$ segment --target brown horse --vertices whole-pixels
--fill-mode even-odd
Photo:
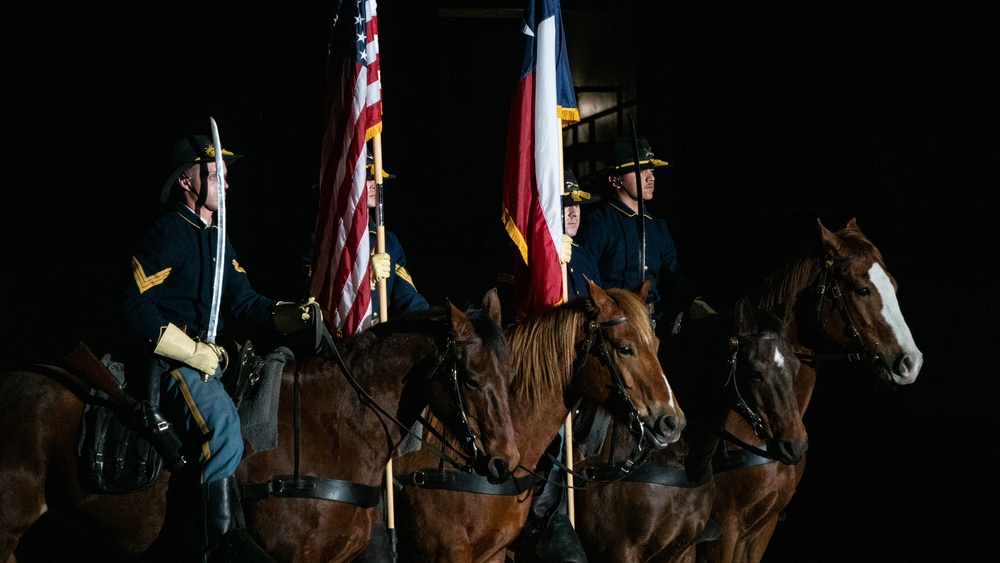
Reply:
[[[344,483],[349,489],[366,491],[377,499],[384,468],[402,431],[393,419],[408,426],[426,404],[458,435],[472,438],[465,451],[480,452],[478,467],[496,480],[503,478],[520,460],[512,435],[506,390],[512,377],[495,294],[491,291],[485,302],[490,314],[477,310],[464,314],[450,305],[402,317],[336,343],[342,365],[331,350],[298,363],[288,362],[281,376],[278,449],[252,454],[239,467],[237,478],[243,485],[265,483],[271,494],[266,500],[244,501],[248,527],[255,539],[279,561],[346,561],[363,548],[369,536],[375,508],[326,498],[322,493],[303,493],[312,483],[319,492]],[[10,561],[20,537],[45,511],[60,511],[92,526],[89,533],[125,556],[136,556],[149,548],[163,527],[167,482],[166,471],[152,487],[131,494],[97,495],[82,488],[77,477],[77,435],[83,410],[85,390],[30,369],[5,374],[0,381],[0,561]],[[295,488],[302,482],[282,476],[305,477],[307,486]]]
[[[774,316],[751,307],[745,297],[738,302],[735,311],[688,322],[661,347],[660,356],[665,371],[686,411],[687,421],[682,440],[668,448],[652,452],[641,465],[626,472],[621,462],[620,426],[593,433],[583,449],[598,452],[575,466],[592,479],[577,493],[576,528],[590,561],[615,562],[694,561],[696,544],[709,518],[715,491],[710,464],[729,412],[736,411],[767,444],[768,454],[785,463],[797,463],[806,448],[806,435],[794,394],[793,377],[799,366],[786,338],[784,325]],[[586,438],[582,432],[576,432],[578,439]]]
[[[795,378],[795,388],[800,410],[804,414],[809,403],[818,374],[835,372],[846,361],[868,362],[876,378],[897,385],[911,384],[918,376],[923,359],[902,316],[896,296],[897,284],[888,271],[880,252],[851,219],[845,228],[833,233],[819,223],[819,244],[816,250],[795,258],[772,272],[760,290],[757,304],[783,318],[789,326],[792,346],[803,362]],[[723,530],[721,538],[698,546],[698,560],[711,563],[760,562],[781,513],[790,501],[803,474],[805,462],[792,466],[758,461],[746,466],[716,474],[716,497],[712,514]],[[751,441],[755,438],[731,415],[726,428],[742,439]]]
[[[397,496],[396,510],[401,552],[404,561],[503,562],[507,546],[517,537],[526,520],[531,503],[531,475],[547,447],[552,442],[572,407],[582,398],[605,405],[635,428],[637,413],[649,438],[661,447],[678,439],[685,422],[656,357],[658,341],[652,330],[645,303],[648,281],[637,293],[619,289],[604,290],[590,283],[590,297],[557,306],[508,329],[508,340],[516,376],[510,388],[510,402],[516,440],[523,464],[514,474],[515,480],[490,489],[482,480],[448,491],[429,481],[441,474],[437,469],[439,459],[425,448],[402,456],[394,464],[395,473],[406,485]],[[424,476],[425,487],[415,486],[414,474]],[[626,404],[634,405],[635,413],[628,408],[615,410]]]

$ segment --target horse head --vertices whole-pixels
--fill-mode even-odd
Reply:
[[[580,376],[575,379],[574,386],[586,399],[604,406],[617,417],[626,419],[633,434],[646,438],[657,448],[662,448],[678,440],[685,425],[685,417],[664,374],[657,356],[659,341],[652,329],[646,299],[651,281],[647,279],[637,290],[603,289],[588,280],[590,297],[584,300],[589,310],[583,325],[579,330],[582,349]]]
[[[858,359],[864,358],[870,361],[878,377],[902,386],[915,381],[922,365],[923,358],[902,315],[896,295],[897,283],[886,268],[879,250],[862,234],[853,218],[845,228],[835,233],[831,232],[818,221],[822,244],[822,255],[818,285],[813,297],[814,311],[821,333],[838,347]]]
[[[511,421],[507,391],[513,376],[504,334],[500,327],[500,305],[495,290],[491,290],[483,299],[484,309],[470,309],[464,313],[449,303],[451,329],[449,336],[451,363],[445,375],[432,379],[429,402],[431,411],[462,441],[467,461],[478,473],[484,475],[492,482],[501,482],[509,476],[511,470],[519,464],[520,456],[515,440]]]
[[[784,323],[771,313],[753,307],[745,296],[738,301],[735,311],[735,335],[729,340],[730,358],[730,373],[725,387],[731,407],[747,421],[757,436],[766,442],[768,456],[787,464],[798,464],[807,448],[807,435],[795,393],[794,378],[801,364],[788,341]]]

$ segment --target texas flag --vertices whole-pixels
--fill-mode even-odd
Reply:
[[[520,76],[512,100],[505,163],[502,219],[509,235],[519,251],[514,268],[514,293],[519,316],[531,316],[562,300],[562,272],[559,260],[560,243],[563,232],[561,196],[562,190],[562,156],[561,127],[580,121],[568,61],[559,0],[530,0],[525,10],[523,30],[525,46]]]

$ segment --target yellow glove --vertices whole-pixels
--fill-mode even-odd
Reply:
[[[718,313],[713,309],[706,303],[699,298],[697,298],[690,304],[687,315],[692,319],[701,319]]]
[[[374,290],[378,281],[390,277],[391,261],[389,253],[376,253],[371,256],[370,274],[371,284],[370,289]]]
[[[573,239],[568,235],[564,233],[562,236],[562,241],[560,259],[560,264],[567,264],[570,262],[572,255],[572,245]]]
[[[216,344],[210,343],[197,342],[192,339],[183,331],[171,323],[166,328],[160,337],[154,352],[159,355],[182,362],[208,376],[214,375],[222,357],[227,360],[224,365],[228,363],[228,356],[224,349]]]
[[[276,304],[272,312],[272,321],[277,330],[284,335],[287,335],[307,327],[311,325],[311,321],[313,305],[316,301],[312,296],[307,299],[296,303],[280,301]],[[318,315],[322,316],[321,311]],[[322,318],[317,319],[321,322]],[[319,311],[319,307],[315,308]]]

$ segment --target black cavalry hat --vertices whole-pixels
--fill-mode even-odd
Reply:
[[[165,203],[169,197],[172,186],[181,174],[196,164],[215,162],[216,155],[214,146],[211,140],[206,135],[191,135],[178,140],[170,150],[169,161],[174,170],[167,180],[163,187],[161,195],[161,203]],[[224,160],[228,166],[242,157],[223,148],[221,152]]]
[[[635,143],[632,137],[619,137],[611,143],[611,158],[606,173],[613,174],[634,170],[635,162]],[[647,140],[642,137],[636,137],[639,151],[639,163],[641,169],[648,169],[666,166],[670,166],[668,162],[654,158],[653,152]]]
[[[568,207],[598,202],[601,199],[599,195],[590,193],[581,189],[575,175],[571,169],[567,168],[564,171],[564,188],[562,194],[562,203],[564,207]]]
[[[373,177],[375,172],[374,161],[374,157],[372,153],[368,151],[367,157],[366,174]],[[382,173],[382,179],[392,179],[396,177],[395,175],[388,172],[383,168]]]

